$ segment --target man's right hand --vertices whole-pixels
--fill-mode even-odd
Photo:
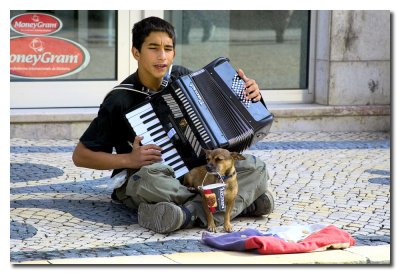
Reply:
[[[140,143],[143,138],[142,136],[136,136],[132,145],[132,150],[130,154],[129,155],[130,163],[130,167],[136,169],[148,165],[162,161],[161,154],[161,147],[158,146],[154,144],[149,144],[141,146]]]
[[[101,170],[105,170],[127,168],[138,169],[143,166],[162,161],[161,154],[161,149],[159,146],[152,144],[141,146],[140,142],[144,137],[136,137],[132,145],[133,149],[130,153],[117,154],[100,151],[93,151],[80,142],[77,145],[73,153],[72,158],[73,161],[76,166]]]

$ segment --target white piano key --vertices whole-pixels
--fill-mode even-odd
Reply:
[[[175,160],[173,161],[164,162],[164,164],[168,165],[175,170],[184,163],[180,158],[175,158],[177,159],[173,159]],[[172,164],[171,163],[173,162],[176,161],[176,163]],[[179,161],[177,161],[178,159],[179,159]]]
[[[189,172],[188,168],[185,166],[184,166],[178,170],[173,171],[175,172],[175,176],[178,178],[184,175]]]
[[[151,121],[146,124],[140,124],[134,127],[133,128],[136,134],[139,135],[140,135],[148,131],[148,128],[158,123],[160,123],[160,122],[157,117],[156,119],[155,119]]]
[[[170,141],[169,143],[165,143],[161,145],[158,145],[163,149],[161,150],[165,150],[172,146],[172,144]]]
[[[164,161],[168,164],[174,162],[176,160],[180,160],[182,161],[180,156],[175,148],[171,150],[167,153],[170,156],[175,155],[175,156],[167,160]],[[167,157],[161,157],[164,159],[169,158]]]
[[[147,117],[141,118],[139,117],[140,115],[132,117],[129,120],[130,123],[133,128],[137,127],[138,125],[142,124],[146,121],[150,119],[158,119],[155,113],[152,113],[152,114],[145,116]]]
[[[162,154],[162,157],[164,160],[172,155],[176,155],[177,153],[178,152],[174,149],[172,149],[166,152],[167,153]]]
[[[167,134],[163,131],[161,132],[160,132],[154,135],[155,136],[150,136],[146,134],[147,139],[146,140],[144,139],[140,142],[144,145],[150,143],[154,143],[154,139],[156,139],[158,137]]]
[[[160,129],[162,129],[162,127],[160,124],[158,127],[154,128],[154,129],[141,134],[140,136],[144,136],[143,137],[142,143],[147,141],[148,140],[155,139],[150,135],[152,134]]]
[[[182,160],[175,162],[177,163],[171,164],[171,163],[179,159],[180,159],[180,157],[173,160],[169,161],[168,160],[168,165],[169,165],[174,169],[175,169],[179,166],[183,164],[183,161]]]
[[[162,150],[164,150],[172,146],[173,146],[173,145],[168,137],[165,137],[161,139],[156,141],[157,142],[148,143],[151,144],[155,144],[161,147]]]
[[[146,112],[153,109],[150,103],[149,103],[145,105],[144,105],[141,107],[132,111],[127,114],[126,113],[126,117],[128,120],[132,117],[139,115],[144,112]]]

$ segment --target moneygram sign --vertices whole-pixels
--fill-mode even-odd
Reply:
[[[10,40],[10,73],[12,77],[28,79],[50,79],[64,77],[78,72],[84,69],[88,64],[90,60],[90,56],[87,50],[79,44],[67,39],[57,37],[39,36],[23,36],[19,37],[12,37]]]
[[[62,22],[57,18],[53,16],[47,14],[39,13],[26,13],[13,17],[11,20],[11,29],[16,32],[20,34],[27,35],[45,35],[54,34],[62,28]]]

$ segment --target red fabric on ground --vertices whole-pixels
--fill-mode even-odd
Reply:
[[[325,250],[329,248],[345,248],[355,245],[355,240],[345,231],[340,229],[333,225],[330,225],[310,235],[303,240],[296,243],[292,242],[288,242],[272,236],[254,236],[245,240],[245,249],[247,250],[256,249],[259,254],[278,254],[301,253],[308,252]]]

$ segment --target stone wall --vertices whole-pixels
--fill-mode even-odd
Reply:
[[[331,105],[375,105],[390,104],[391,84],[391,16],[390,11],[318,11],[317,15],[316,40],[315,101],[320,104]]]

